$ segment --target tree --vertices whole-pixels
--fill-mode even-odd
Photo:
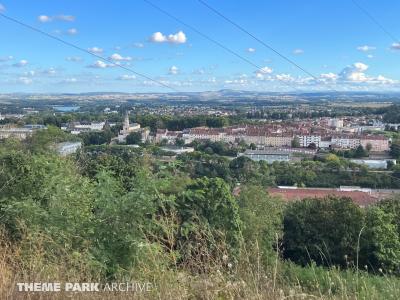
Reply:
[[[185,145],[185,141],[183,139],[179,138],[177,138],[175,142],[175,145],[179,147],[183,147]]]
[[[247,185],[245,186],[241,186],[238,201],[240,209],[240,217],[243,223],[242,230],[244,241],[247,251],[252,252],[252,250],[258,248],[264,261],[267,261],[272,258],[276,248],[276,243],[281,240],[283,233],[283,209],[284,207],[282,201],[269,196],[264,187],[252,185]]]
[[[142,142],[142,136],[141,132],[132,132],[131,134],[130,132],[126,138],[126,144],[130,145],[134,144],[138,144]]]
[[[144,243],[145,234],[151,231],[151,223],[152,217],[156,215],[159,201],[161,197],[156,188],[156,181],[144,171],[140,171],[133,180],[135,188],[131,191],[125,192],[118,179],[111,173],[102,171],[96,177],[96,181],[94,209],[94,228],[93,237],[96,243],[94,255],[98,261],[105,265],[107,275],[111,276],[122,270],[130,270],[138,259],[139,243]]]
[[[394,141],[393,141],[390,147],[390,154],[393,158],[400,159],[400,140],[396,140]]]
[[[79,138],[63,131],[57,127],[53,126],[47,126],[49,128],[36,131],[32,136],[27,138],[25,142],[29,150],[35,153],[43,153],[48,152],[50,146],[60,142],[71,141],[78,140]]]
[[[106,144],[110,143],[112,135],[111,136],[110,132],[100,131],[102,132],[89,132],[81,133],[80,136],[83,139],[84,143],[86,146],[91,145],[99,145]]]
[[[400,238],[398,230],[396,226],[396,215],[390,212],[386,212],[378,206],[373,206],[367,210],[365,227],[365,231],[362,235],[361,243],[360,264],[372,267],[376,272],[379,268],[388,273],[393,271],[400,274]]]
[[[339,265],[346,266],[347,262],[355,261],[358,235],[363,225],[363,211],[348,198],[329,197],[324,199],[306,199],[291,203],[287,208],[284,218],[284,233],[283,244],[285,257],[297,263],[304,265],[311,263],[311,260],[323,265]]]
[[[291,142],[291,147],[294,148],[299,148],[300,146],[300,141],[298,137],[295,137]]]
[[[2,192],[0,194],[0,209],[2,222],[11,240],[18,240],[22,243],[28,243],[31,248],[39,245],[46,254],[46,259],[53,260],[58,260],[60,255],[67,253],[76,253],[81,259],[88,254],[88,246],[93,229],[92,208],[94,191],[93,186],[89,179],[81,176],[75,164],[50,153],[34,155],[22,152],[0,153],[0,163],[3,169],[0,178]],[[63,256],[69,260],[74,258]]]
[[[354,153],[354,158],[360,158],[368,156],[368,154],[365,150],[362,145],[359,145],[356,149]]]
[[[313,149],[313,150],[317,149],[317,147],[315,143],[310,143],[308,146],[309,149]]]
[[[378,202],[378,207],[380,208],[386,213],[392,214],[394,217],[393,221],[396,225],[399,236],[400,236],[400,195],[396,195],[391,198],[384,199]]]
[[[237,256],[239,251],[240,231],[241,224],[238,206],[236,199],[232,195],[229,187],[221,178],[210,178],[205,177],[197,179],[191,184],[187,186],[187,190],[177,199],[177,210],[180,216],[181,224],[179,245],[184,260],[191,260],[194,256],[203,255],[200,250],[204,245],[208,245],[207,249],[217,257],[221,254],[218,249],[221,245],[226,244],[229,255],[233,259]],[[208,236],[207,240],[197,234],[205,231]]]

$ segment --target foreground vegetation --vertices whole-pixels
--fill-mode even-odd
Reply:
[[[190,159],[186,157],[172,163],[163,163],[146,152],[128,148],[84,149],[76,157],[60,158],[52,151],[47,142],[55,138],[50,131],[38,134],[26,142],[7,141],[0,144],[0,288],[1,298],[26,299],[28,294],[16,292],[16,282],[124,282],[128,281],[151,282],[154,288],[150,292],[135,294],[74,294],[72,298],[91,299],[105,298],[197,299],[398,299],[400,295],[400,199],[391,199],[365,209],[359,208],[348,199],[328,198],[324,200],[308,199],[288,205],[266,193],[266,187],[274,185],[276,180],[268,166],[251,164],[245,160],[233,161],[227,165],[228,174],[226,178],[210,173],[205,176],[201,172],[203,159]],[[36,294],[37,299],[63,299],[69,295],[55,294]],[[240,182],[240,193],[233,195],[232,190]],[[279,165],[275,165],[273,173],[284,172]],[[308,177],[313,169],[308,169],[301,174]]]

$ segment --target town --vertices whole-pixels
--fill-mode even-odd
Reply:
[[[114,1],[44,0],[38,1],[0,0],[0,299],[38,299],[247,300],[317,299],[322,300],[400,300],[400,1],[282,1],[172,0]]]

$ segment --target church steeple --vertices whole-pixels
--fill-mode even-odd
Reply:
[[[123,128],[123,131],[126,133],[130,132],[129,131],[130,126],[129,119],[129,113],[127,110],[125,117]]]

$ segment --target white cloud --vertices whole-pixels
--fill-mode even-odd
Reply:
[[[53,68],[49,68],[49,69],[43,71],[43,74],[48,75],[54,75],[58,72]]]
[[[262,68],[258,71],[261,72],[263,74],[269,74],[273,72],[272,68],[266,66]]]
[[[157,43],[167,42],[165,41],[167,41],[167,37],[160,32],[155,32],[155,34],[154,32],[150,38],[150,41]]]
[[[256,52],[256,50],[257,49],[253,48],[249,47],[251,48],[247,48],[247,52],[252,53]]]
[[[368,58],[372,59],[374,56],[372,54],[368,54],[367,57]]]
[[[18,67],[26,67],[24,66],[28,65],[28,61],[23,59],[24,60],[21,60],[13,65],[13,66]]]
[[[364,45],[362,46],[358,46],[357,49],[358,51],[365,52],[371,51],[376,49],[376,47],[372,46]]]
[[[30,76],[31,77],[35,76],[36,72],[33,70],[25,72],[24,73],[25,78],[26,77]]]
[[[337,79],[345,83],[356,83],[361,84],[359,83],[368,84],[394,84],[399,81],[387,78],[382,75],[376,76],[378,77],[369,76],[365,73],[369,67],[365,63],[357,62],[352,65],[345,68],[340,72]]]
[[[376,77],[376,81],[378,81],[380,83],[388,84],[392,84],[396,83],[396,81],[392,79],[387,78],[381,75],[378,75],[377,79]]]
[[[0,62],[4,62],[13,60],[15,58],[12,56],[3,56],[5,57],[0,57]]]
[[[88,51],[93,53],[95,54],[99,54],[103,53],[103,49],[95,46],[95,47],[88,48]]]
[[[0,3],[0,12],[5,12],[6,10],[5,6]]]
[[[391,48],[393,50],[400,50],[400,43],[396,42],[398,43],[392,43]]]
[[[343,69],[339,75],[340,79],[345,81],[360,82],[364,82],[368,81],[368,79],[364,72],[368,69],[368,65],[365,64],[360,62],[356,62],[356,63]]]
[[[361,72],[365,72],[369,67],[369,66],[365,64],[360,62],[357,62],[353,64],[354,68],[358,71]]]
[[[195,69],[192,73],[192,74],[197,75],[202,75],[206,73],[204,69]]]
[[[254,72],[255,74],[258,79],[264,79],[265,77],[265,75],[270,74],[273,72],[273,69],[267,66],[266,66]]]
[[[75,21],[75,17],[71,15],[59,15],[54,17],[55,20],[59,20],[64,21],[71,22]]]
[[[337,74],[330,72],[328,73],[324,73],[320,75],[320,78],[324,81],[333,81],[337,80],[339,76]]]
[[[23,84],[28,85],[34,82],[33,81],[31,78],[30,78],[22,76],[23,77],[19,77],[17,80],[17,82]]]
[[[115,66],[114,64],[108,64],[100,60],[98,60],[93,63],[93,64],[87,66],[90,68],[94,68],[103,69]]]
[[[124,57],[117,53],[115,53],[111,55],[110,58],[111,60],[118,61],[131,61],[132,59],[132,58],[128,56],[126,57]]]
[[[52,18],[48,16],[44,15],[40,15],[39,17],[38,15],[38,21],[44,23],[53,21],[52,20]]]
[[[179,44],[186,43],[187,39],[185,33],[183,31],[179,31],[179,32],[175,34],[171,34],[168,36],[168,40],[169,42]]]
[[[169,72],[167,72],[171,75],[177,75],[179,73],[179,69],[175,66],[171,66],[169,69]]]
[[[136,79],[136,76],[134,75],[123,75],[119,77],[118,76],[118,80],[123,80],[125,81],[132,80]]]
[[[276,77],[277,80],[284,81],[294,81],[294,78],[289,74],[277,74]]]
[[[304,50],[302,49],[294,49],[293,52],[293,54],[298,55],[300,55],[304,53]]]
[[[143,48],[144,46],[144,44],[142,43],[136,42],[138,43],[134,43],[133,46],[137,48]]]
[[[232,80],[225,80],[224,82],[225,84],[240,85],[244,85],[248,83],[249,82],[245,79],[234,79]]]
[[[81,57],[77,56],[69,56],[71,57],[66,57],[66,60],[70,62],[81,62],[83,59]]]
[[[79,31],[75,28],[71,28],[67,30],[66,33],[70,35],[76,35],[78,32]]]
[[[65,30],[59,30],[59,29],[52,31],[55,33],[53,34],[64,35],[74,35],[78,34],[78,30],[75,28],[70,28],[70,29],[63,31]]]
[[[57,20],[62,21],[71,22],[75,21],[75,17],[70,15],[61,15],[53,16],[42,15],[38,16],[38,21],[42,23],[46,23],[51,22]]]
[[[184,32],[182,31],[180,31],[174,34],[170,34],[167,36],[160,32],[157,32],[153,33],[149,40],[152,42],[157,43],[164,43],[181,44],[186,43],[187,39],[187,38]]]
[[[76,83],[78,82],[78,79],[73,77],[74,78],[67,78],[62,81],[64,83],[69,83],[67,84]]]

